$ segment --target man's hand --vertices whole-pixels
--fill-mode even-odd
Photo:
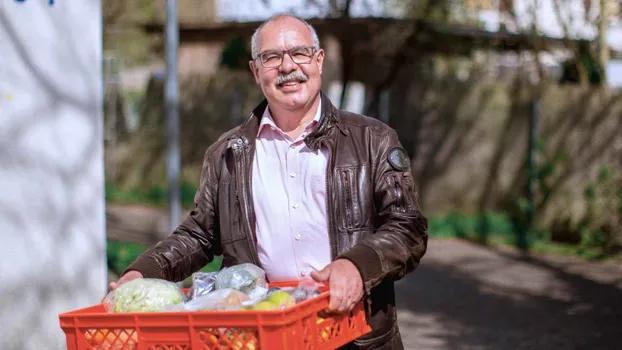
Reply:
[[[143,274],[137,271],[133,270],[129,271],[125,274],[116,282],[111,282],[109,286],[110,287],[110,291],[112,291],[116,289],[123,284],[138,278],[143,278]]]
[[[354,307],[363,297],[363,283],[362,278],[358,270],[354,264],[348,260],[344,259],[337,259],[320,271],[315,271],[311,272],[311,277],[317,282],[321,282],[328,281],[331,296],[330,299],[329,310],[335,312],[343,313],[351,311]]]

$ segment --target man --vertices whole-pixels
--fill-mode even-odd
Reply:
[[[206,151],[194,209],[171,235],[138,258],[110,289],[135,278],[151,277],[180,281],[207,264],[217,255],[223,255],[223,266],[252,262],[264,269],[270,281],[295,280],[308,275],[318,281],[327,281],[331,291],[330,309],[336,312],[348,312],[363,298],[372,331],[349,346],[364,349],[403,349],[396,321],[394,282],[415,269],[427,249],[427,220],[420,212],[409,160],[394,130],[377,120],[336,109],[320,90],[324,54],[314,29],[302,19],[289,15],[279,15],[270,19],[258,28],[252,39],[252,60],[249,65],[266,98],[242,125],[226,133]]]

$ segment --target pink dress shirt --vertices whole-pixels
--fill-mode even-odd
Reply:
[[[326,150],[311,151],[302,140],[320,120],[321,104],[314,118],[306,127],[303,133],[295,140],[277,127],[267,107],[260,122],[252,171],[252,188],[256,220],[256,229],[260,261],[270,281],[299,280],[309,274],[313,269],[320,270],[330,263],[331,256],[326,211],[326,177],[327,155]]]

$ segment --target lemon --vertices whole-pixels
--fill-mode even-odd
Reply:
[[[292,297],[289,293],[282,291],[277,291],[275,292],[274,292],[268,296],[267,300],[276,304],[281,307],[289,307],[294,306],[296,302],[293,296]]]

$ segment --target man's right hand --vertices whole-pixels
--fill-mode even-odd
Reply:
[[[143,274],[137,271],[133,270],[129,271],[125,274],[116,282],[111,282],[109,286],[110,287],[110,291],[112,291],[116,289],[123,284],[138,278],[143,278]]]

